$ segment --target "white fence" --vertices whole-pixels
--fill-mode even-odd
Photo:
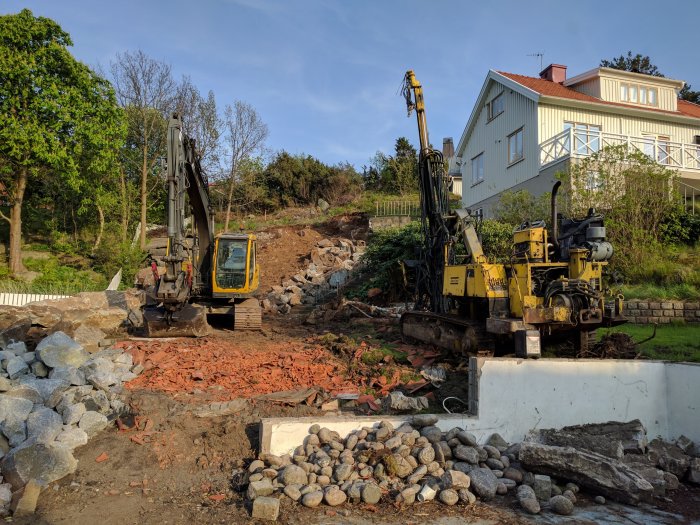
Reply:
[[[63,295],[34,294],[4,293],[0,293],[0,306],[23,306],[29,303],[39,301],[64,298],[71,296]]]

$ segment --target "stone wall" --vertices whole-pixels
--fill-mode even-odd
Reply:
[[[402,227],[417,219],[417,218],[406,215],[396,215],[392,216],[373,216],[370,220],[370,230],[376,231],[389,228]]]
[[[700,302],[668,301],[651,300],[653,301],[631,300],[625,302],[624,309],[624,314],[632,323],[649,324],[655,323],[662,324],[668,324],[674,322],[700,322]]]

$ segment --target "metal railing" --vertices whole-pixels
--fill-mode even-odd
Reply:
[[[579,158],[589,156],[608,146],[626,145],[629,151],[637,151],[649,156],[660,164],[676,169],[700,172],[700,145],[687,143],[675,142],[654,137],[643,137],[602,132],[588,129],[580,129],[570,128],[539,144],[540,156],[540,167],[542,168],[566,158]]]
[[[693,186],[680,181],[676,181],[678,192],[680,195],[682,204],[684,205],[687,211],[693,215],[696,213],[696,203],[700,208],[700,187]]]
[[[421,214],[420,201],[384,201],[375,203],[375,216],[379,217],[392,216],[404,216],[419,217]]]
[[[5,306],[24,306],[30,303],[40,301],[58,299],[69,297],[68,295],[33,294],[17,293],[4,293],[0,293],[0,305]]]

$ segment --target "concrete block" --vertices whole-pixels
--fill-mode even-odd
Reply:
[[[700,308],[700,303],[696,302],[686,302],[685,305],[685,309],[688,310],[695,310],[699,308]]]
[[[640,317],[636,317],[634,321],[630,321],[632,322],[640,324],[646,324],[649,322],[648,317],[644,317],[638,316]]]
[[[667,317],[675,317],[675,314],[673,309],[672,308],[670,309],[664,309],[663,311],[663,315]]]
[[[670,318],[666,317],[659,317],[659,324],[670,324]]]
[[[641,310],[647,310],[649,307],[649,303],[647,302],[638,302],[638,308]]]
[[[675,301],[674,300],[673,305],[674,310],[683,310],[684,308],[684,303],[679,301]]]
[[[639,303],[635,301],[631,301],[627,303],[626,306],[629,310],[637,310],[639,307]]]
[[[667,310],[669,309],[673,309],[673,303],[671,302],[662,302],[661,305],[661,309]]]
[[[653,309],[653,315],[659,317],[660,317],[664,315],[662,309]]]
[[[656,310],[661,309],[661,303],[659,302],[650,302],[649,304],[649,308],[653,310]]]
[[[252,518],[272,521],[276,521],[279,515],[280,503],[279,499],[272,497],[258,497],[253,501]]]

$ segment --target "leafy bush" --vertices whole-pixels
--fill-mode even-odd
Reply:
[[[526,190],[512,191],[507,190],[502,193],[493,211],[495,218],[512,226],[518,226],[527,221],[533,222],[539,220],[545,220],[547,223],[551,214],[551,193],[547,192],[538,197],[536,197]]]
[[[693,215],[686,211],[681,204],[667,213],[662,220],[660,227],[661,241],[665,244],[670,245],[687,244],[692,245],[696,243],[700,240],[700,215]]]
[[[368,288],[376,287],[386,291],[397,289],[400,262],[406,259],[418,259],[417,249],[423,244],[421,222],[414,221],[402,228],[393,228],[380,231],[374,234],[370,239],[362,259],[372,276],[368,284]]]
[[[478,231],[481,239],[484,252],[489,262],[496,263],[496,262],[507,263],[512,252],[513,226],[496,220],[487,219],[482,221]]]

